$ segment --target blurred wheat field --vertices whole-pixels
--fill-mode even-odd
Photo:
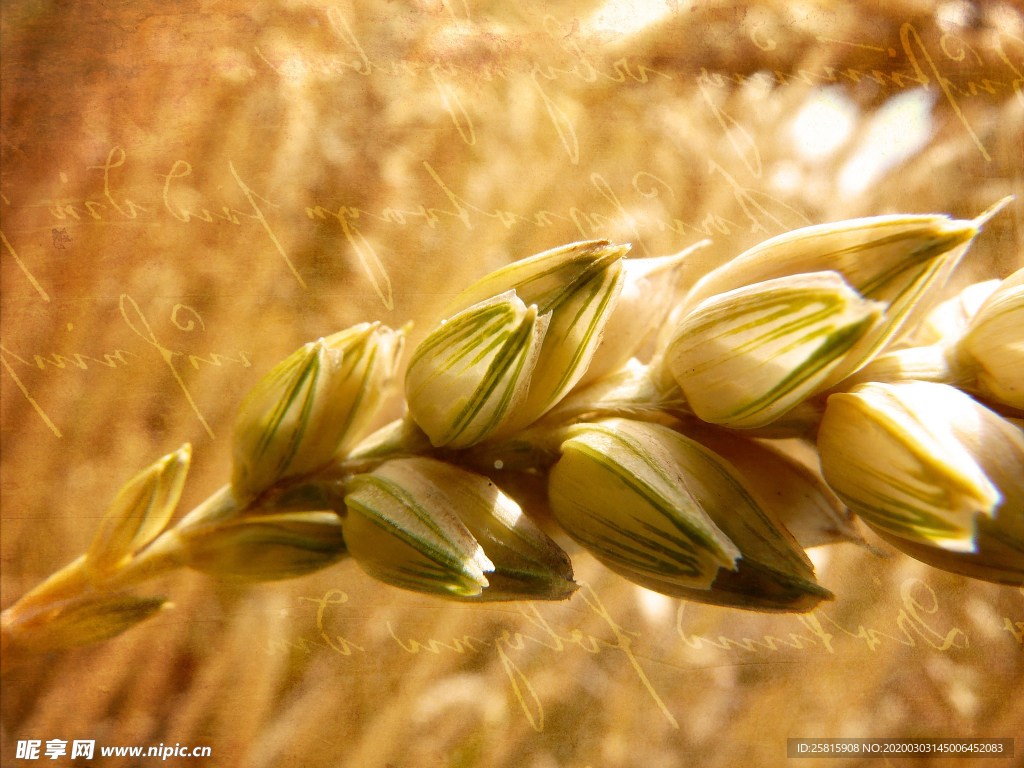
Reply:
[[[1024,267],[1024,14],[1016,3],[916,0],[849,2],[417,2],[10,2],[2,4],[0,220],[2,224],[2,607],[86,549],[104,509],[121,484],[147,463],[189,441],[195,457],[180,509],[186,511],[221,485],[229,473],[231,420],[244,395],[267,370],[301,344],[363,320],[414,324],[412,345],[422,338],[445,304],[471,281],[508,262],[572,240],[600,237],[633,244],[634,256],[669,254],[711,237],[686,266],[689,281],[771,235],[809,224],[894,212],[946,213],[969,219],[1008,193],[1019,198],[980,235],[949,289]],[[636,588],[579,551],[572,555],[582,589],[567,603],[452,604],[375,584],[350,561],[292,582],[246,586],[179,571],[144,593],[169,595],[175,607],[107,643],[39,657],[3,671],[0,763],[10,765],[19,739],[95,739],[98,745],[210,745],[211,758],[174,758],[167,765],[266,766],[607,768],[784,764],[787,737],[1019,737],[1024,733],[1024,593],[935,571],[904,556],[844,544],[810,550],[820,581],[838,597],[808,616],[764,615],[684,603]],[[971,759],[916,759],[904,764],[971,766]],[[96,758],[95,765],[146,765],[154,759]],[[380,423],[398,415],[397,398]]]

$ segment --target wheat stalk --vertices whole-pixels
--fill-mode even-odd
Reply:
[[[413,353],[404,381],[406,416],[367,436],[367,429],[392,389],[407,332],[366,322],[304,346],[270,371],[245,399],[235,422],[231,481],[173,525],[191,456],[188,444],[129,479],[110,505],[88,551],[2,612],[5,655],[78,645],[112,637],[168,606],[166,598],[136,596],[133,589],[171,570],[187,566],[223,578],[266,581],[312,573],[351,555],[367,574],[394,586],[464,601],[566,599],[576,590],[570,559],[545,531],[567,535],[620,575],[647,588],[689,600],[763,611],[806,612],[833,595],[818,584],[803,547],[861,539],[853,512],[896,548],[935,567],[989,581],[1020,585],[1024,576],[1024,272],[973,286],[935,307],[947,278],[1002,201],[973,221],[955,221],[943,216],[887,216],[809,227],[765,241],[690,286],[680,286],[680,268],[692,249],[661,259],[625,259],[628,248],[601,241],[574,243],[513,263],[466,288]],[[769,441],[796,436],[819,451],[820,472]],[[522,491],[524,477],[547,483],[547,499]]]

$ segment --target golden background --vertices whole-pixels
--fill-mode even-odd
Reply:
[[[414,345],[455,292],[499,265],[569,241],[597,237],[632,242],[634,255],[668,255],[709,236],[714,243],[688,264],[690,279],[769,236],[806,224],[893,212],[942,212],[969,219],[1008,193],[1020,198],[980,235],[953,284],[1006,275],[1024,262],[1024,19],[1018,3],[912,0],[849,2],[473,2],[469,0],[66,2],[4,0],[2,8],[2,485],[2,607],[85,550],[103,511],[121,484],[149,462],[189,441],[195,458],[180,510],[186,511],[221,485],[229,472],[231,422],[244,393],[299,344],[363,320],[415,324]],[[808,617],[762,615],[682,603],[638,589],[575,552],[580,592],[565,604],[460,605],[379,586],[349,561],[296,581],[243,587],[180,571],[142,593],[170,595],[175,607],[105,644],[44,656],[3,672],[0,764],[11,765],[17,739],[93,739],[102,765],[150,765],[154,759],[100,758],[98,746],[210,745],[211,758],[171,758],[166,765],[581,768],[782,765],[788,737],[1020,737],[1024,732],[1024,595],[849,544],[812,550],[820,581],[838,596]],[[918,145],[899,117],[916,106]],[[964,759],[901,764],[972,765]],[[880,759],[814,764],[892,764]],[[396,400],[379,423],[401,412]]]

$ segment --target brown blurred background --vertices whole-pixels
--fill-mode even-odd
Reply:
[[[671,254],[708,236],[714,241],[689,267],[690,279],[761,240],[800,225],[892,212],[942,212],[969,219],[1008,193],[1019,199],[981,234],[953,284],[1007,274],[1024,264],[1024,19],[1019,3],[916,0],[848,2],[476,2],[472,0],[104,2],[4,0],[2,8],[2,464],[2,607],[85,550],[106,504],[130,475],[187,440],[195,449],[183,512],[215,490],[228,476],[232,416],[249,386],[299,344],[362,320],[415,321],[414,344],[454,292],[499,265],[568,241],[599,236],[633,243],[635,256]],[[0,764],[13,765],[17,739],[96,739],[98,746],[205,745],[213,757],[168,759],[166,765],[601,768],[784,764],[787,737],[1017,736],[1017,753],[1024,751],[1024,595],[845,544],[812,550],[820,579],[838,598],[808,617],[770,616],[685,604],[635,588],[580,553],[573,557],[582,589],[569,603],[462,606],[378,586],[349,562],[293,582],[242,587],[185,571],[154,583],[148,593],[169,595],[176,606],[114,640],[3,670]],[[97,765],[147,765],[152,759],[99,759]],[[964,759],[915,762],[971,766]]]

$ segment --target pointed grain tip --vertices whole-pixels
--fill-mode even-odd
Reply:
[[[1012,202],[1016,199],[1014,195],[1010,195],[1003,198],[987,209],[972,221],[976,228],[980,228]]]

